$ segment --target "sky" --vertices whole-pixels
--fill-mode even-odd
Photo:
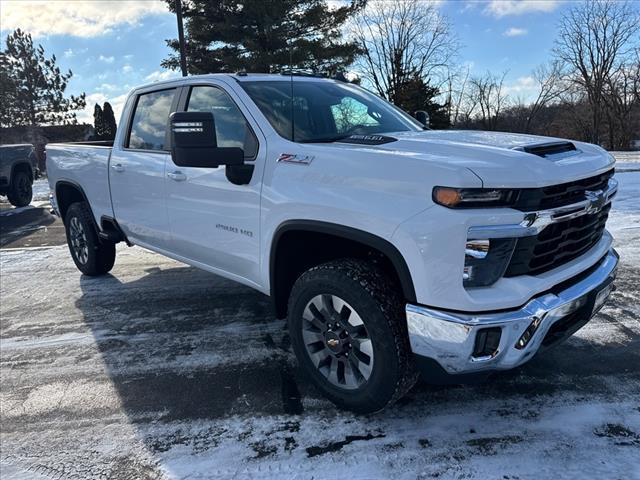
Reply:
[[[42,44],[47,55],[55,54],[62,70],[71,69],[73,73],[67,92],[74,94],[85,92],[87,96],[87,109],[78,114],[78,120],[92,123],[94,103],[111,102],[118,119],[128,91],[135,86],[157,80],[179,76],[177,72],[162,69],[160,63],[170,52],[164,40],[177,37],[176,19],[167,9],[164,1],[154,0],[120,1],[84,0],[62,1],[0,0],[0,39],[4,48],[6,36],[17,27],[32,34],[35,43]],[[488,70],[494,73],[508,72],[505,80],[508,92],[515,97],[529,98],[536,93],[531,74],[532,70],[549,59],[555,36],[555,29],[560,14],[571,6],[571,0],[496,0],[490,1],[438,0],[438,8],[448,18],[462,46],[456,61],[470,67],[471,74],[482,74]]]

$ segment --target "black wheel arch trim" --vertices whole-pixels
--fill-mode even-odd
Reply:
[[[94,221],[94,228],[96,229],[96,233],[98,236],[100,232],[100,228],[95,219],[91,205],[82,187],[78,184],[72,181],[68,180],[60,180],[56,182],[55,191],[56,197],[56,201],[58,205],[58,210],[60,210],[61,218],[64,223],[64,215],[61,210],[58,196],[59,188],[62,186],[68,186],[78,190],[84,201],[87,205]]]
[[[331,235],[360,243],[379,251],[389,259],[395,269],[399,279],[404,298],[407,302],[416,303],[416,294],[410,271],[404,258],[400,252],[391,242],[377,235],[358,229],[344,225],[321,221],[311,220],[288,220],[279,225],[275,231],[270,249],[269,272],[271,297],[275,300],[276,283],[275,279],[276,267],[276,254],[279,241],[284,234],[290,231],[299,231],[314,232]]]

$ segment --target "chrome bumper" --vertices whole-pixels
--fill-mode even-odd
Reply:
[[[612,289],[619,257],[612,248],[599,263],[598,267],[585,277],[562,291],[544,294],[531,300],[520,309],[501,312],[457,313],[408,304],[406,311],[410,344],[415,354],[436,360],[448,374],[463,374],[491,370],[503,370],[512,368],[529,361],[541,347],[552,326],[583,308],[585,323],[602,305]],[[474,356],[477,334],[480,330],[497,326],[501,331],[497,349],[491,355]],[[525,345],[517,345],[527,330],[531,330],[534,321],[538,325]]]

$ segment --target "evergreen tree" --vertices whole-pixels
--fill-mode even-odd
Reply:
[[[103,140],[115,140],[116,129],[117,127],[114,113],[112,107],[109,102],[105,102],[103,106]]]
[[[341,28],[351,16],[364,7],[366,0],[353,0],[337,8],[330,8],[326,0],[183,0],[183,13],[186,25],[185,29],[187,65],[190,74],[245,71],[271,73],[291,68],[308,69],[332,75],[351,64],[360,49],[355,41],[342,41]],[[162,62],[162,66],[173,69],[179,69],[179,54],[172,54]],[[172,49],[179,53],[179,45],[176,39],[166,41]],[[166,0],[172,12],[176,3],[172,0]]]
[[[94,131],[93,140],[102,140],[104,135],[104,114],[102,109],[99,104],[95,104],[94,111]]]
[[[0,92],[2,96],[0,111],[0,121],[3,126],[27,126],[32,128],[43,125],[60,124],[77,124],[75,111],[86,107],[85,94],[65,97],[65,91],[73,72],[62,73],[56,65],[56,57],[46,58],[42,45],[34,46],[31,35],[18,29],[8,35],[5,50],[0,53]]]
[[[431,127],[435,129],[448,129],[451,125],[446,106],[437,103],[435,99],[439,94],[438,88],[431,86],[422,78],[415,73],[411,78],[401,83],[398,88],[392,101],[401,108],[412,115],[419,110],[424,110],[429,114]]]

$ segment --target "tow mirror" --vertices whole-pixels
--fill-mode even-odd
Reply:
[[[169,118],[171,132],[172,160],[178,166],[183,166],[207,168],[215,168],[221,165],[241,165],[245,162],[243,149],[235,147],[218,147],[217,142],[214,115],[209,112],[173,112]]]
[[[419,110],[415,112],[415,117],[421,124],[427,128],[430,128],[430,119],[429,115],[426,111],[422,110]]]

